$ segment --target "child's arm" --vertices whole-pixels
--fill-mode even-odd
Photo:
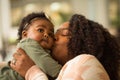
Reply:
[[[31,48],[32,50],[33,51],[28,51],[28,54],[33,61],[34,61],[37,66],[41,68],[41,70],[44,70],[42,71],[52,77],[57,77],[62,66],[52,58],[50,54],[46,52],[41,48],[30,47],[29,46],[29,50]],[[31,52],[31,56],[30,54]]]
[[[23,80],[25,79],[21,77],[16,71],[12,70],[10,66],[7,64],[6,64],[0,68],[0,80]]]
[[[60,70],[62,66],[52,58],[50,54],[45,51],[37,42],[31,39],[29,39],[19,44],[18,47],[21,47],[23,50],[24,48],[24,50],[27,54],[35,63],[38,67],[40,67],[43,72],[52,77],[57,77],[57,75],[58,75]]]

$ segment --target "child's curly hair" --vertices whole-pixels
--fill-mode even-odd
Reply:
[[[52,20],[43,12],[35,12],[37,13],[34,12],[32,13],[31,13],[24,17],[21,22],[18,30],[18,40],[21,40],[22,38],[22,31],[26,29],[27,28],[28,30],[29,26],[28,25],[35,19],[37,18],[42,19],[44,19],[48,21],[52,24],[54,24],[50,21]]]
[[[119,71],[120,59],[120,48],[117,42],[115,37],[110,34],[104,27],[96,22],[90,20],[85,18],[84,16],[78,14],[74,14],[76,15],[73,15],[69,22],[70,22],[69,25],[69,29],[71,33],[71,37],[69,42],[68,44],[69,54],[71,54],[75,56],[77,56],[77,55],[85,53],[93,55],[100,61],[106,70],[110,77],[110,80],[119,80],[118,69]]]

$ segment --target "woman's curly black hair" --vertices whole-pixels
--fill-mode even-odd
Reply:
[[[53,23],[51,21],[50,17],[49,17],[43,12],[34,12],[32,13],[31,13],[24,17],[21,22],[18,30],[18,40],[21,40],[22,38],[22,31],[26,29],[26,25],[28,26],[30,24],[32,20],[36,18],[48,20],[47,21],[51,22],[52,25]],[[28,25],[27,25],[27,24],[28,24]]]
[[[96,22],[93,21],[88,19],[81,15],[77,14],[76,14],[74,15],[73,15],[69,22],[70,22],[69,25],[69,29],[71,33],[72,34],[69,42],[68,45],[69,54],[71,54],[75,56],[77,56],[77,55],[85,53],[93,55],[100,61],[106,70],[110,77],[110,80],[119,80],[119,74],[118,76],[119,72],[118,74],[120,63],[120,47],[117,42],[115,37],[110,34],[107,29],[106,29],[101,25]]]

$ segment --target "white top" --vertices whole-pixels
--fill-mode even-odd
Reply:
[[[101,64],[94,56],[86,54],[81,54],[83,55],[80,55],[67,62],[62,68],[56,80],[110,80],[108,75],[107,73]],[[32,66],[34,67],[30,68],[26,74],[25,79],[28,80],[48,80],[46,75],[36,66]]]

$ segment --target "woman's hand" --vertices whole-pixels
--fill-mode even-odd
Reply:
[[[14,57],[10,64],[11,68],[16,71],[22,76],[25,77],[25,75],[28,70],[29,69],[34,65],[36,64],[29,58],[29,57],[25,52],[25,51],[20,48],[15,52],[17,53],[14,53],[13,57]]]

